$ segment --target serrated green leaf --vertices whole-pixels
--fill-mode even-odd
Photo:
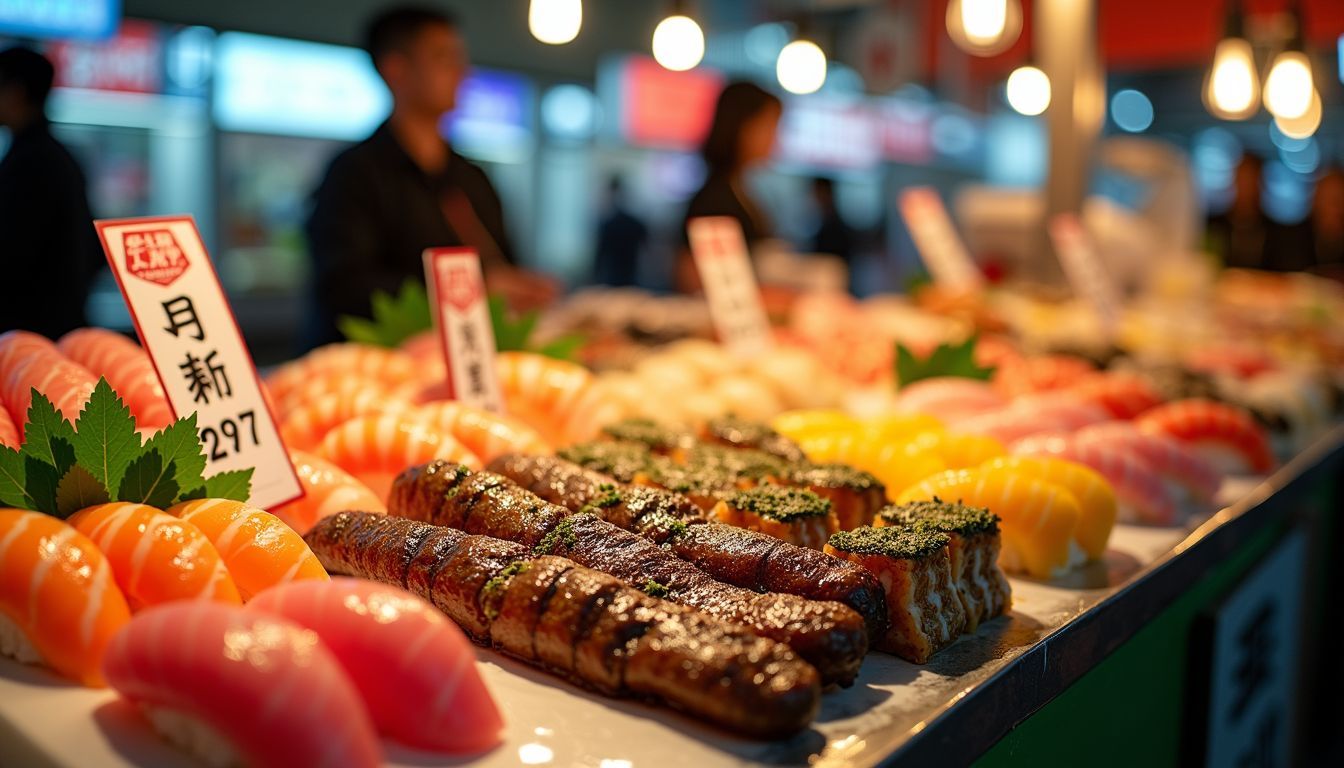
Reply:
[[[898,385],[903,387],[923,379],[941,377],[958,377],[984,381],[993,375],[994,367],[982,367],[975,362],[974,353],[977,337],[973,335],[961,344],[941,344],[925,359],[918,358],[908,349],[897,342],[895,366]]]
[[[352,316],[341,316],[337,321],[337,327],[346,339],[353,342],[383,346],[382,337],[376,325],[369,319]]]
[[[112,389],[105,379],[100,378],[95,390],[76,421],[73,443],[75,459],[109,494],[118,487],[127,466],[138,454],[141,448],[141,439],[135,429],[136,423],[129,409]]]
[[[427,292],[423,284],[413,279],[407,279],[394,297],[383,291],[375,291],[370,297],[371,319],[351,316],[341,316],[337,322],[338,328],[348,340],[386,347],[396,347],[408,338],[432,327],[432,322]]]
[[[27,456],[52,466],[57,477],[62,476],[75,461],[73,446],[75,429],[54,406],[48,398],[34,388],[28,414],[28,421],[24,429],[24,442],[20,452]]]
[[[31,497],[34,503],[33,510],[53,514],[56,510],[56,494],[59,481],[62,476],[58,471],[56,467],[33,456],[23,456],[26,487],[27,492]]]
[[[155,449],[151,449],[147,446],[146,450],[129,464],[117,494],[118,500],[164,508],[171,505],[179,489],[173,476],[177,468],[171,461],[165,465],[162,455]]]
[[[208,498],[205,485],[202,484],[197,486],[189,488],[179,492],[175,503],[177,503]]]
[[[586,337],[580,334],[565,334],[537,348],[538,353],[552,358],[572,362],[576,360],[577,352],[587,341]]]
[[[63,519],[84,508],[109,502],[109,493],[104,484],[83,466],[76,464],[57,483],[55,498],[55,514]]]
[[[206,497],[230,499],[246,503],[250,497],[253,468],[222,472],[216,474],[206,479],[204,488]]]
[[[206,467],[206,458],[201,446],[197,426],[197,416],[194,412],[184,419],[180,419],[159,431],[145,443],[144,451],[157,451],[165,465],[173,467],[174,493],[179,489],[200,486]]]
[[[37,504],[27,489],[25,462],[25,457],[18,451],[6,446],[0,446],[0,503],[9,507],[37,511]]]

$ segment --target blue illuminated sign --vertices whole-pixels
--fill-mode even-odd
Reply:
[[[108,38],[115,33],[121,13],[121,0],[0,0],[0,33],[20,37],[96,40]]]

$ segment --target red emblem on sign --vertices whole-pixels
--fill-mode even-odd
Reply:
[[[189,265],[187,258],[169,229],[152,229],[125,232],[122,236],[127,270],[141,279],[167,287],[184,273]]]
[[[441,265],[439,283],[443,298],[459,312],[465,312],[481,298],[483,291],[480,281],[476,280],[472,272],[466,265],[458,264]]]

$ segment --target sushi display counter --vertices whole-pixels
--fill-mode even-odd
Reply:
[[[836,765],[1004,763],[1061,756],[1071,744],[1109,744],[1104,764],[1179,763],[1188,710],[1187,640],[1194,617],[1236,583],[1288,529],[1323,531],[1344,474],[1344,426],[1334,429],[1263,482],[1234,478],[1223,485],[1224,509],[1183,529],[1118,525],[1104,559],[1048,583],[1014,577],[1012,615],[986,623],[921,667],[882,653],[867,656],[854,686],[827,695],[811,727],[786,739],[766,742],[735,738],[666,711],[591,695],[488,651],[478,651],[478,665],[506,718],[505,742],[472,765],[733,765],[747,763]],[[117,694],[56,682],[42,671],[0,659],[0,751],[7,766],[192,766],[189,759],[156,737]],[[431,756],[392,747],[386,755],[392,765],[439,765]],[[1115,728],[1149,727],[1146,738],[1122,740]],[[1105,724],[1095,713],[1118,719],[1120,710],[1131,710],[1120,723]],[[1096,706],[1087,717],[1061,710]],[[1061,733],[1058,725],[1071,719],[1077,728]]]

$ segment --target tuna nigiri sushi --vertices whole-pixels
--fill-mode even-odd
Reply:
[[[897,499],[898,504],[937,500],[958,501],[967,505],[987,508],[1001,519],[1002,543],[1000,563],[1004,570],[1022,572],[1041,578],[1051,578],[1082,562],[1086,557],[1075,538],[1081,515],[1078,503],[1066,488],[1027,476],[1020,472],[1004,468],[977,468],[962,470],[951,470],[929,477],[905,490]]]
[[[244,601],[263,589],[296,580],[311,579],[328,580],[327,573],[299,534],[268,512],[229,499],[205,499],[180,503],[167,510],[168,514],[196,525],[217,548]]]
[[[1086,376],[1068,389],[1070,394],[1105,408],[1116,419],[1130,419],[1164,402],[1161,395],[1146,377],[1136,373],[1121,371],[1110,371]]]
[[[106,558],[93,543],[68,524],[44,514],[13,509],[0,509],[0,653],[26,663],[43,663],[64,676],[87,686],[103,686],[101,663],[106,646],[131,616],[125,599],[116,584]]]
[[[356,579],[337,578],[329,582],[306,581],[278,586],[259,593],[247,608],[276,615],[313,630],[341,664],[364,699],[380,732],[414,748],[453,753],[479,752],[499,743],[503,720],[475,666],[475,653],[463,633],[436,609],[423,600],[399,588]]]
[[[1014,454],[1026,456],[1051,456],[1086,465],[1105,477],[1114,490],[1118,501],[1118,516],[1121,521],[1159,525],[1172,525],[1178,522],[1178,510],[1175,499],[1159,474],[1131,451],[1120,446],[1093,442],[1079,442],[1071,436],[1055,434],[1044,434],[1020,441],[1013,446]]]
[[[967,417],[1003,407],[1008,402],[990,383],[957,377],[936,377],[917,381],[901,388],[894,405],[896,411],[902,413],[923,413],[947,420]]]
[[[297,532],[306,533],[318,519],[343,511],[386,512],[386,505],[368,487],[335,465],[306,452],[290,450],[291,460],[304,491],[302,498],[271,510],[282,521]]]
[[[332,768],[372,768],[381,764],[380,746],[366,707],[346,673],[313,631],[275,616],[216,603],[179,603],[154,607],[139,614],[112,640],[102,665],[109,685],[129,701],[140,706],[152,724],[172,742],[214,766],[244,764],[257,768],[327,767]]]
[[[1276,464],[1265,432],[1246,411],[1237,407],[1202,399],[1188,399],[1165,404],[1143,414],[1135,422],[1140,430],[1165,434],[1192,445],[1219,468],[1230,473],[1268,473]]]
[[[1179,490],[1182,498],[1188,498],[1198,504],[1205,504],[1213,500],[1221,485],[1222,475],[1213,464],[1188,445],[1163,433],[1141,431],[1133,423],[1116,421],[1089,426],[1075,433],[1074,441],[1118,447],[1131,452],[1160,474],[1170,486]]]
[[[149,506],[123,502],[115,502],[90,507],[78,512],[69,519],[69,523],[90,539],[107,557],[116,580],[133,610],[160,603],[181,600],[211,600],[238,604],[240,595],[219,554],[204,533],[195,526]]]

